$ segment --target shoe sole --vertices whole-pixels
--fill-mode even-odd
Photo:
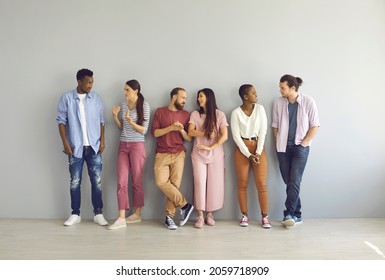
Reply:
[[[192,206],[185,219],[180,222],[180,226],[182,226],[186,224],[190,216],[194,209],[194,206]]]
[[[94,223],[99,225],[102,226],[108,226],[108,222],[106,223],[104,223],[102,224],[95,221],[94,222]]]
[[[74,222],[76,223],[68,224],[64,224],[64,226],[68,226],[66,227],[71,226],[72,226],[81,222]]]
[[[263,225],[261,226],[265,229],[270,229],[271,227],[271,225]]]
[[[240,224],[241,227],[248,227],[248,224]]]
[[[126,224],[131,224],[141,222],[141,219],[137,220],[126,220]]]
[[[291,219],[288,220],[284,221],[282,221],[282,224],[287,227],[291,227],[295,225],[295,221]]]
[[[125,225],[121,225],[119,226],[109,227],[106,229],[110,230],[114,230],[122,228],[125,228],[127,226]]]
[[[67,224],[65,223],[62,225],[67,226],[71,226],[77,224],[81,222],[81,220],[77,221],[73,222],[75,223]]]
[[[177,228],[178,227],[172,228],[167,225],[165,225],[167,229],[168,228],[170,230],[176,230]]]

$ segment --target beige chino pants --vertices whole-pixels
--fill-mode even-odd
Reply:
[[[154,169],[155,177],[155,181],[158,188],[164,193],[167,198],[166,207],[165,212],[166,216],[174,217],[176,207],[181,208],[187,204],[186,200],[179,190],[182,179],[183,174],[185,155],[185,151],[180,152],[175,154],[161,153],[157,153],[155,157]]]

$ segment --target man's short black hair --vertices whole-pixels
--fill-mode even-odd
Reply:
[[[87,77],[85,76],[91,77],[93,76],[93,72],[91,70],[87,69],[81,69],[77,72],[76,76],[77,80],[81,80],[85,77]]]

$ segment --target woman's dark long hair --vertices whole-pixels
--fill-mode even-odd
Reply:
[[[199,107],[199,111],[200,115],[205,114],[206,114],[206,118],[203,125],[205,131],[204,135],[209,139],[212,132],[215,131],[218,138],[218,132],[216,127],[217,121],[216,114],[216,110],[217,108],[215,95],[212,89],[208,88],[204,88],[204,89],[199,90],[197,94],[197,101],[198,107],[199,105],[198,98],[200,93],[202,92],[206,97],[206,112],[205,112],[203,107]]]
[[[141,88],[140,84],[137,80],[133,79],[126,82],[126,85],[133,89],[134,90],[138,90],[138,98],[136,106],[137,116],[137,124],[142,126],[144,121],[144,114],[143,109],[144,97],[141,92]]]

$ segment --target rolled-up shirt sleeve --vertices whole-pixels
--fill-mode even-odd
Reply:
[[[63,95],[62,95],[58,103],[57,110],[57,115],[56,119],[57,125],[62,124],[67,125],[68,119],[68,108],[67,104],[65,100],[65,96]]]
[[[100,123],[104,125],[105,121],[104,120],[104,108],[101,97],[99,96],[98,95],[98,100],[100,111]]]
[[[311,100],[309,103],[309,126],[310,128],[315,127],[319,127],[320,125],[320,123],[318,113],[318,109],[316,104],[313,98],[311,98]]]
[[[272,126],[273,128],[277,128],[279,127],[279,123],[278,106],[278,100],[275,100],[274,105],[273,103],[272,119]]]
[[[152,124],[151,129],[151,133],[154,138],[155,136],[155,130],[159,129],[160,127],[160,122],[159,117],[160,119],[159,113],[160,115],[159,109],[160,108],[156,109],[154,115]]]

